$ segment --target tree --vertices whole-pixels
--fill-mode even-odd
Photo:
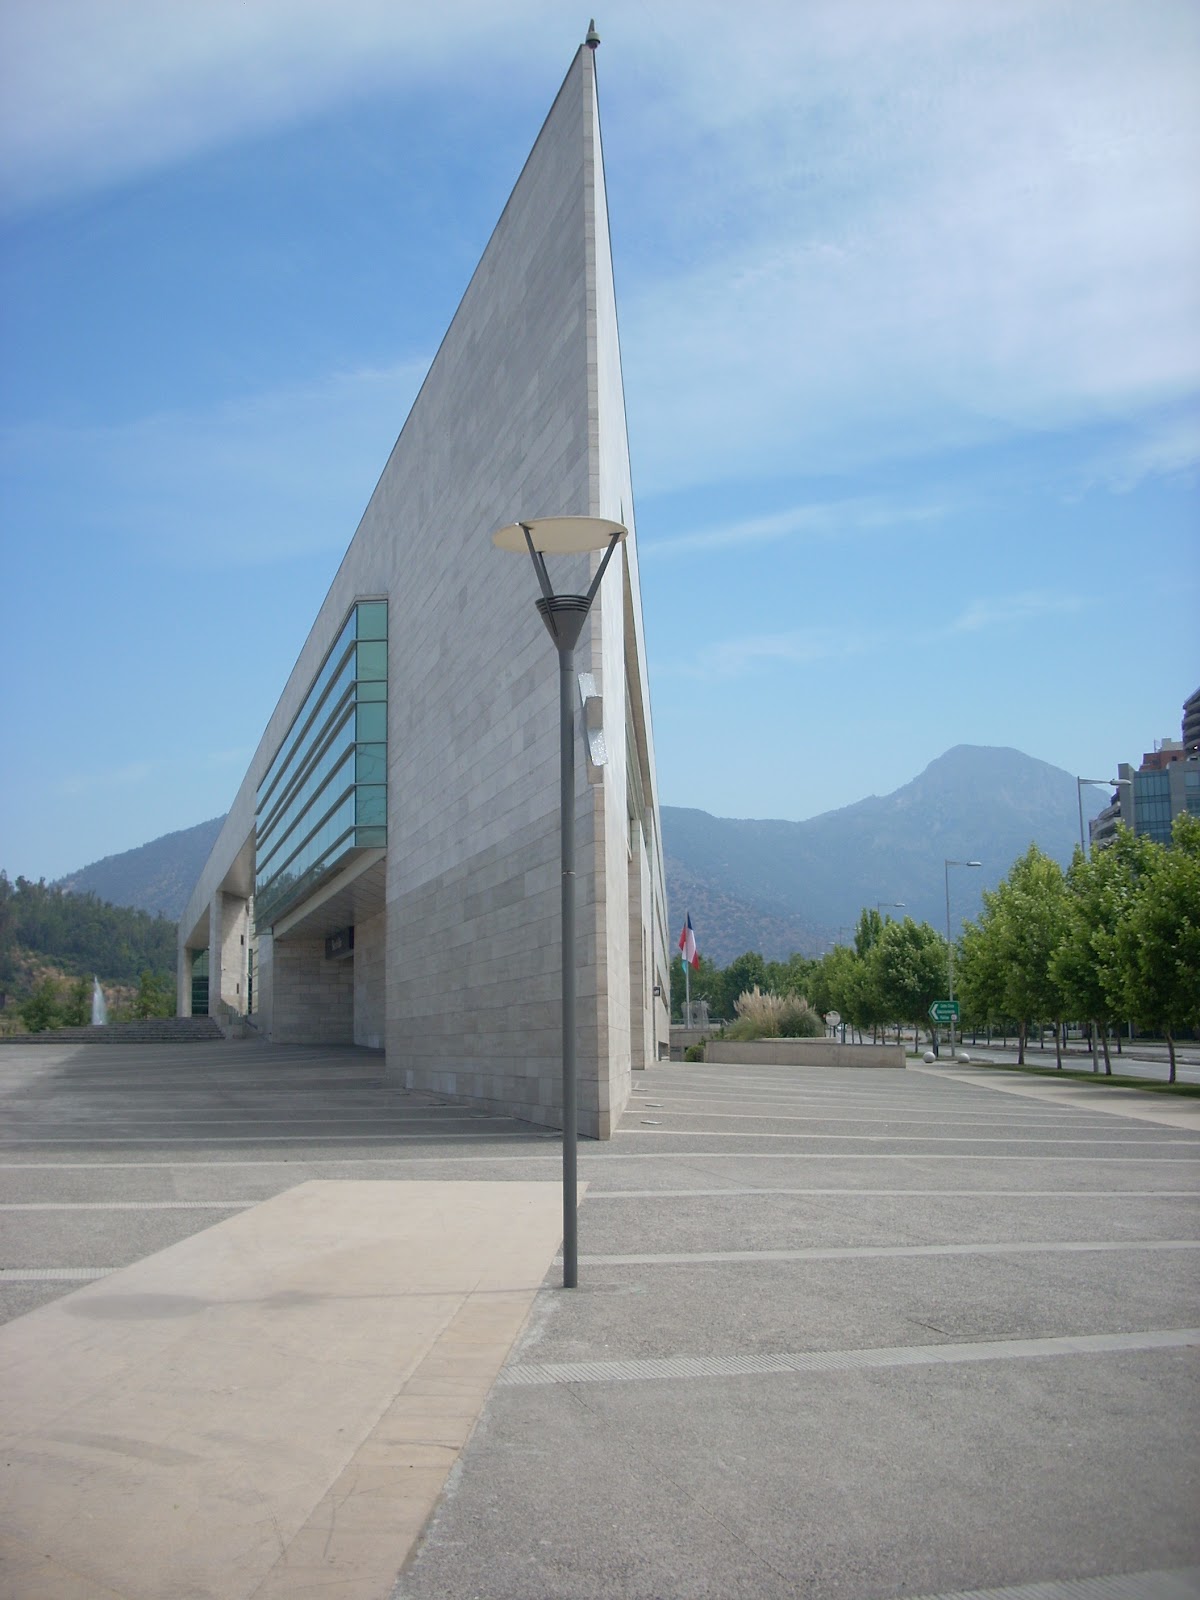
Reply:
[[[865,959],[880,937],[884,925],[879,910],[874,908],[863,908],[859,917],[854,936],[855,953],[861,958]]]
[[[133,1002],[133,1017],[141,1019],[173,1016],[175,1011],[176,999],[174,985],[160,974],[144,969],[140,974],[138,990]]]
[[[1200,1026],[1200,819],[1182,812],[1174,821],[1171,847],[1151,846],[1127,909],[1114,931],[1112,968],[1125,1003],[1125,1013],[1141,1026],[1162,1028],[1168,1046],[1170,1083],[1176,1082],[1175,1034],[1184,1029]]]
[[[867,992],[864,964],[854,950],[848,946],[838,945],[825,953],[813,975],[811,1002],[820,1013],[837,1012],[845,1023],[852,1024],[860,1029],[871,1022],[872,1009]]]
[[[1062,939],[1065,920],[1065,895],[1062,870],[1033,844],[994,891],[984,891],[984,910],[976,924],[968,924],[963,939],[965,978],[973,1009],[980,998],[998,1013],[1015,1018],[1018,1024],[1018,1064],[1023,1064],[1029,1022],[1055,1021],[1057,1059],[1061,1067],[1060,1021],[1064,1010],[1064,995],[1051,973],[1051,960]]]
[[[693,1002],[704,1000],[708,1002],[711,1017],[720,1017],[727,1014],[725,998],[726,990],[723,972],[704,956],[700,956],[698,968],[685,977],[683,958],[671,960],[671,1008],[673,1016],[682,1018],[685,996],[689,986]]]
[[[57,987],[53,980],[47,977],[36,986],[32,993],[17,1009],[26,1028],[31,1032],[40,1032],[59,1026],[61,1021],[59,1010]]]
[[[808,998],[816,963],[794,951],[786,962],[770,961],[765,963],[767,986],[770,991],[782,996],[792,994]]]
[[[947,967],[945,939],[926,923],[917,923],[908,916],[901,922],[889,921],[883,926],[866,962],[871,980],[871,991],[884,1019],[913,1024],[916,1029],[927,1019],[930,1005],[942,995]]]
[[[86,977],[80,977],[70,987],[67,998],[62,1007],[60,1020],[62,1025],[71,1027],[87,1025],[91,1019],[91,1000],[92,986]]]
[[[1051,961],[1052,975],[1065,994],[1067,1009],[1078,1017],[1090,1019],[1094,1030],[1102,1032],[1106,1073],[1112,1073],[1107,1036],[1109,1024],[1124,1014],[1123,981],[1115,943],[1118,929],[1133,902],[1138,882],[1147,870],[1154,846],[1149,839],[1120,826],[1113,841],[1088,859],[1077,849],[1065,881],[1064,924],[1060,943]]]

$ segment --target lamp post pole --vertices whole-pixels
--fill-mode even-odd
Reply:
[[[949,870],[951,866],[977,868],[983,864],[978,860],[963,861],[944,859],[945,898],[949,1001],[953,1002],[954,997],[953,945],[951,933],[949,878]],[[950,1053],[953,1060],[954,1044],[954,1017],[952,1012],[949,1021]]]
[[[594,517],[559,517],[519,522],[499,530],[492,539],[499,548],[512,551],[528,549],[543,596],[535,603],[556,648],[559,661],[560,790],[562,1095],[563,1123],[563,1288],[576,1288],[578,1280],[576,960],[574,699],[576,687],[574,649],[612,555],[627,531],[621,524]],[[579,554],[602,548],[605,552],[586,595],[553,593],[545,563],[546,553]]]

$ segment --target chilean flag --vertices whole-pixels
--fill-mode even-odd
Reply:
[[[684,961],[694,969],[698,970],[700,959],[689,911],[686,917],[685,924],[680,936],[678,947],[682,953]]]

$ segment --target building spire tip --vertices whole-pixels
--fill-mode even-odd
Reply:
[[[589,28],[585,40],[586,46],[594,52],[600,43],[600,37],[596,29],[595,20],[593,17],[589,23]]]

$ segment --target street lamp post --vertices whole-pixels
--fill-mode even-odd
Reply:
[[[902,902],[875,902],[876,910],[881,913],[885,908],[888,909],[892,908],[903,909],[906,903]]]
[[[574,715],[575,692],[574,651],[589,611],[616,546],[628,533],[622,524],[599,518],[575,516],[537,519],[508,525],[493,534],[493,543],[502,550],[529,553],[543,596],[535,602],[558,653],[560,692],[560,848],[561,870],[563,1179],[563,1288],[575,1288],[578,1281],[578,1253],[575,890],[575,770]],[[553,593],[545,563],[546,554],[582,554],[598,550],[605,552],[586,595]]]
[[[953,1003],[954,995],[953,946],[951,932],[949,878],[949,867],[981,868],[982,864],[979,860],[960,861],[944,859],[945,896],[949,999]],[[949,1020],[950,1038],[950,1054],[953,1059],[954,1045],[954,1017],[952,1012]]]

